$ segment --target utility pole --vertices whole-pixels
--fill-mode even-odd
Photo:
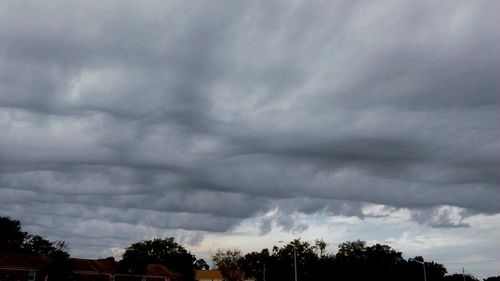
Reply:
[[[465,271],[463,266],[462,271],[463,275],[462,273],[463,277],[463,280],[465,281],[466,280],[465,277]]]
[[[411,261],[416,262],[422,264],[423,268],[424,281],[427,281],[426,278],[425,262],[421,261],[411,258],[408,260]]]

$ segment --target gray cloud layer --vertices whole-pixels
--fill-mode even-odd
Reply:
[[[28,221],[44,221],[49,228],[73,221],[90,220],[150,226],[163,229],[226,231],[242,220],[279,208],[282,216],[276,221],[286,229],[298,228],[285,216],[295,211],[304,213],[327,212],[333,215],[363,216],[362,205],[372,203],[415,210],[414,220],[427,224],[434,208],[445,205],[463,208],[464,213],[500,213],[500,97],[500,71],[498,1],[369,2],[333,1],[326,3],[296,2],[200,2],[167,4],[162,1],[144,3],[60,2],[30,4],[6,1],[0,4],[0,131],[0,211]],[[433,221],[436,226],[462,226],[448,221],[446,212]],[[269,231],[269,222],[263,221],[262,231]],[[118,239],[118,230],[108,234]]]

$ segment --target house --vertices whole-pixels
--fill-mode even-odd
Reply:
[[[106,281],[113,280],[113,275],[118,272],[118,264],[115,262],[110,260],[106,260],[98,259],[100,260],[85,259],[73,258],[70,259],[71,265],[72,270],[75,276],[76,280],[83,281],[89,281],[100,280]]]
[[[135,274],[123,273],[119,271],[118,263],[112,260],[98,259],[99,260],[71,258],[70,263],[71,269],[76,280],[81,281],[175,281],[179,279],[180,275],[159,264],[151,264],[147,265],[146,270],[143,274]],[[0,254],[0,281],[51,281],[50,276],[47,276],[45,269],[49,266],[52,261],[50,257],[46,256],[18,255],[10,254]]]
[[[26,281],[45,280],[45,274],[41,271],[49,265],[51,261],[49,257],[42,256],[18,255],[16,254],[0,254],[0,281]]]
[[[219,270],[195,270],[195,280],[198,281],[223,281],[223,277],[221,271]]]

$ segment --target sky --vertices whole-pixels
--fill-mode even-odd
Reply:
[[[500,34],[499,1],[97,1],[0,1],[0,214],[20,220],[26,230],[51,239],[68,241],[73,256],[91,258],[117,256],[132,242],[172,235],[195,255],[208,258],[219,248],[238,248],[245,252],[276,246],[278,241],[325,239],[334,254],[340,242],[362,239],[370,244],[383,243],[403,252],[406,258],[420,255],[445,265],[450,273],[464,270],[482,277],[500,275]]]

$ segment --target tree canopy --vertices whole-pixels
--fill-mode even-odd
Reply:
[[[223,276],[225,280],[230,281],[241,281],[244,279],[243,272],[241,266],[241,262],[243,258],[241,254],[241,251],[237,250],[227,249],[219,249],[212,257],[215,265],[220,269]]]
[[[0,216],[0,252],[18,252],[22,251],[23,246],[27,233],[22,231],[20,222],[15,220],[11,220],[10,218],[6,217]]]
[[[237,264],[246,277],[254,278],[258,281],[263,280],[265,267],[266,280],[294,280],[294,268],[293,258],[295,250],[297,256],[298,280],[303,281],[311,281],[324,279],[355,280],[421,280],[423,273],[421,265],[404,259],[401,253],[386,245],[377,244],[369,246],[363,241],[358,240],[341,243],[336,254],[326,254],[327,243],[322,240],[318,240],[313,243],[296,239],[280,247],[274,246],[271,254],[266,248],[260,252],[253,252],[241,257],[239,263],[230,258],[232,264]],[[430,262],[425,262],[428,280],[437,280],[444,281],[446,270],[441,264]],[[228,256],[227,251],[224,257]]]
[[[16,254],[39,255],[49,256],[51,259],[50,263],[41,271],[51,276],[51,280],[67,281],[72,280],[72,274],[71,265],[69,260],[68,247],[66,243],[62,241],[58,241],[52,242],[38,235],[30,234],[22,230],[20,222],[6,217],[0,216],[0,253]]]
[[[173,237],[168,237],[161,239],[147,240],[135,243],[128,247],[124,253],[123,258],[120,262],[120,267],[124,270],[131,270],[136,273],[144,273],[148,264],[160,264],[165,266],[168,268],[181,274],[181,278],[185,280],[193,280],[194,276],[193,271],[197,262],[196,258],[181,245],[177,243]],[[199,260],[198,264],[202,262]]]
[[[35,255],[67,255],[68,247],[66,243],[62,241],[58,241],[52,242],[38,235],[30,234],[22,230],[21,224],[18,220],[13,220],[7,217],[0,216],[0,252],[3,253],[26,254]]]

